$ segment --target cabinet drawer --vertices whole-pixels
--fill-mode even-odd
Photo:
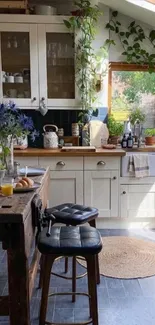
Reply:
[[[118,157],[104,157],[98,156],[96,157],[84,157],[84,170],[111,170],[109,169],[115,170],[119,170],[120,166],[120,158]]]
[[[24,157],[20,157],[16,156],[15,155],[14,160],[20,163],[20,167],[30,166],[31,167],[38,167],[38,157],[30,157],[32,158],[28,157],[30,158]]]
[[[41,167],[45,167],[49,166],[51,168],[49,169],[55,171],[59,171],[64,170],[62,171],[71,170],[83,170],[83,157],[65,157],[61,156],[59,157],[46,157],[48,158],[42,157],[44,158],[40,157],[39,160],[39,166]]]

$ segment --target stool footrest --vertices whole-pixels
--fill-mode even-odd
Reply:
[[[64,276],[54,272],[51,272],[51,274],[56,276],[60,278],[71,280],[72,280],[72,277],[66,276],[64,274]],[[76,276],[76,279],[79,279],[87,275],[87,272],[84,273],[80,275]]]
[[[90,295],[88,293],[82,292],[61,292],[57,293],[51,293],[47,296],[56,296],[60,295],[58,296],[67,295],[74,295],[72,294],[77,295],[82,295],[86,296],[90,298]]]
[[[45,324],[50,325],[83,325],[92,324],[92,319],[88,320],[90,321],[86,321],[78,323],[77,322],[75,323],[67,323],[65,322],[66,323],[61,323],[51,322],[45,321]]]

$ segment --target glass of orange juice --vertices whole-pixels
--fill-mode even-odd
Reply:
[[[3,195],[8,196],[12,196],[13,194],[13,178],[8,176],[9,177],[4,177],[4,178],[1,185],[1,190]]]

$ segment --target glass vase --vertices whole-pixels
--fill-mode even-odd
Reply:
[[[6,170],[6,174],[9,175],[13,175],[14,171],[14,159],[13,144],[13,140],[11,136],[9,136],[9,137],[5,139],[1,139],[1,144],[2,148],[1,159],[3,165],[5,166]]]

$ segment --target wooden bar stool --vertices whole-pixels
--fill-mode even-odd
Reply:
[[[46,321],[46,315],[48,299],[48,295],[51,272],[52,266],[55,260],[61,256],[73,256],[71,257],[81,256],[85,259],[87,263],[88,285],[88,294],[86,293],[70,292],[72,293],[57,293],[51,295],[63,295],[67,294],[74,295],[79,295],[83,294],[89,296],[89,300],[90,312],[91,319],[82,323],[83,324],[89,324],[98,325],[97,295],[96,268],[96,263],[97,259],[96,257],[102,248],[102,242],[100,234],[97,229],[90,226],[74,227],[73,226],[67,227],[68,226],[60,227],[51,227],[52,222],[53,221],[49,220],[49,227],[44,228],[40,233],[38,237],[38,248],[44,258],[44,270],[43,277],[42,294],[40,312],[39,325],[50,324],[60,325],[60,323],[54,323]],[[79,323],[65,323],[65,325],[73,325],[71,324],[81,325],[81,322]]]

